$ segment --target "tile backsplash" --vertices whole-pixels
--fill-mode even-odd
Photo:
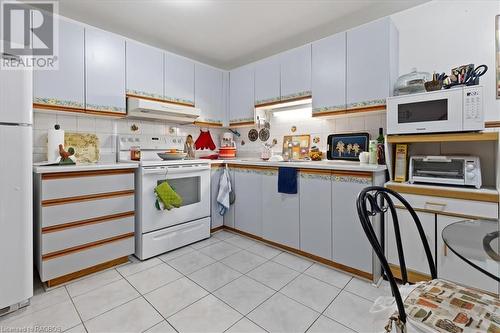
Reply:
[[[116,134],[173,135],[185,136],[191,134],[196,141],[200,128],[190,125],[175,125],[164,122],[124,119],[117,119],[53,112],[37,112],[34,115],[33,150],[33,158],[34,162],[46,161],[47,145],[47,131],[58,123],[66,132],[92,133],[98,135],[100,142],[100,162],[116,161]],[[386,117],[384,113],[372,113],[367,115],[356,115],[340,116],[329,119],[312,118],[295,120],[279,118],[272,118],[270,122],[271,128],[269,142],[276,138],[278,143],[273,150],[277,153],[281,152],[283,136],[294,134],[311,134],[311,139],[318,136],[320,140],[319,144],[310,143],[316,145],[325,152],[326,148],[327,135],[334,133],[367,131],[373,139],[377,137],[379,128],[383,127],[385,132]],[[238,156],[248,157],[253,156],[257,157],[262,148],[262,141],[249,142],[248,133],[251,127],[237,128],[241,136],[235,137],[238,150]],[[219,146],[222,134],[226,130],[210,128],[215,145]],[[130,127],[135,124],[139,128],[134,133]],[[208,151],[196,151],[199,155],[211,153]],[[298,128],[295,133],[290,130],[294,125]]]
[[[328,135],[336,133],[355,132],[368,132],[372,138],[376,138],[380,127],[384,128],[384,135],[386,126],[386,116],[384,112],[375,112],[368,115],[346,115],[328,119],[316,118],[299,119],[295,120],[271,117],[270,126],[270,137],[268,143],[275,139],[279,142],[272,150],[276,153],[282,152],[283,137],[287,135],[311,134],[311,146],[315,145],[325,152],[327,148],[327,139]],[[250,155],[260,153],[262,146],[262,141],[258,140],[252,143],[248,138],[248,133],[251,128],[238,128],[241,135],[236,141],[238,145],[238,155]],[[319,143],[312,143],[313,137],[319,137]],[[291,132],[292,126],[296,127],[296,133]],[[241,145],[243,140],[245,144]]]
[[[89,133],[96,134],[100,142],[100,162],[110,162],[116,160],[116,134],[169,135],[187,136],[190,133],[196,141],[200,128],[190,125],[176,125],[163,122],[125,119],[116,119],[59,113],[55,112],[37,112],[34,113],[33,138],[33,158],[34,162],[41,162],[47,160],[47,134],[49,128],[53,128],[55,124],[59,124],[61,128],[68,132]],[[218,147],[223,130],[210,128],[214,142]],[[211,153],[208,151],[197,151],[198,155]],[[136,131],[132,131],[131,126],[135,124],[139,129]]]

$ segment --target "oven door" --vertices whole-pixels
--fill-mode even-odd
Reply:
[[[141,169],[142,175],[141,197],[140,204],[140,214],[142,229],[142,233],[148,232],[210,216],[210,169],[209,165],[179,165],[175,166],[166,166],[144,167]],[[170,210],[158,210],[155,205],[156,197],[154,191],[155,187],[166,181],[183,199],[183,204],[178,208],[173,208]]]
[[[462,131],[463,127],[462,107],[463,101],[462,97],[463,93],[463,89],[450,89],[450,90],[420,94],[400,96],[388,99],[387,108],[387,134],[394,134],[429,133],[443,132],[453,132]]]

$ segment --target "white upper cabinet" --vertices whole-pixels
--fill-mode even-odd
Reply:
[[[223,72],[215,68],[205,65],[197,63],[195,69],[195,103],[197,108],[201,109],[201,116],[198,121],[210,123],[216,125],[223,125],[225,117],[225,111],[223,97]]]
[[[126,83],[126,90],[127,94],[158,99],[163,99],[164,83],[163,75],[164,71],[164,52],[152,47],[130,41],[126,41],[126,72],[127,76]]]
[[[245,124],[254,124],[254,64],[249,64],[230,71],[230,114],[229,121],[230,125]]]
[[[281,84],[280,79],[280,55],[276,55],[259,61],[255,65],[255,105],[260,105],[275,102],[280,100],[281,94],[280,88]]]
[[[280,54],[281,70],[281,100],[287,100],[311,95],[311,43],[303,46],[290,50]]]
[[[59,43],[58,70],[44,70],[34,71],[33,78],[33,103],[53,106],[55,109],[60,108],[67,108],[83,110],[85,107],[84,68],[84,27],[80,24],[62,19],[59,19]]]
[[[186,58],[170,53],[165,53],[165,87],[164,96],[166,100],[189,105],[194,105],[195,95],[194,97],[195,77],[195,66],[194,62]]]
[[[125,43],[124,39],[116,35],[100,30],[92,28],[85,28],[85,48],[86,78],[85,82],[86,90],[86,109],[92,111],[97,111],[121,113],[126,113],[125,82]]]
[[[312,98],[313,115],[317,116],[324,115],[329,115],[337,111],[345,110],[346,106],[346,33],[342,32],[328,37],[312,43],[312,76],[311,81],[313,100]]]
[[[384,18],[347,31],[347,109],[367,108],[365,107],[385,109],[386,98],[392,95],[393,86],[397,78],[398,68],[398,53],[397,49],[398,37],[397,31],[390,18]]]

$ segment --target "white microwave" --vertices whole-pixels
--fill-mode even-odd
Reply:
[[[484,130],[483,94],[483,90],[481,86],[471,86],[469,87],[458,87],[445,90],[391,97],[387,99],[387,134],[406,134],[475,131]]]

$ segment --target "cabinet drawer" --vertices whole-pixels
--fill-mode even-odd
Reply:
[[[147,259],[158,254],[173,250],[180,247],[187,245],[206,238],[210,237],[210,217],[205,218],[186,223],[171,227],[141,235],[142,249],[143,251],[135,254],[142,260]]]
[[[134,238],[131,234],[129,237],[106,243],[69,253],[43,260],[40,273],[42,281],[46,281],[65,275],[109,261],[132,254],[134,251]]]
[[[113,192],[125,191],[134,189],[134,174],[133,170],[113,170],[104,172],[95,172],[68,174],[55,175],[47,174],[42,177],[41,195],[42,201],[58,199],[62,199],[92,195]]]
[[[42,210],[41,214],[42,218],[42,228],[67,223],[84,220],[132,211],[134,211],[135,204],[133,194],[111,197],[109,198],[79,201],[55,205],[42,206]]]
[[[134,216],[127,216],[129,217],[113,218],[95,223],[91,223],[73,227],[70,226],[63,229],[44,232],[42,230],[42,240],[41,245],[42,251],[42,255],[57,251],[59,251],[93,242],[102,240],[129,233],[134,231]]]
[[[427,211],[445,215],[447,214],[468,217],[478,217],[494,219],[498,219],[498,203],[491,202],[468,200],[439,197],[416,195],[414,194],[400,193],[410,204],[414,209]]]

